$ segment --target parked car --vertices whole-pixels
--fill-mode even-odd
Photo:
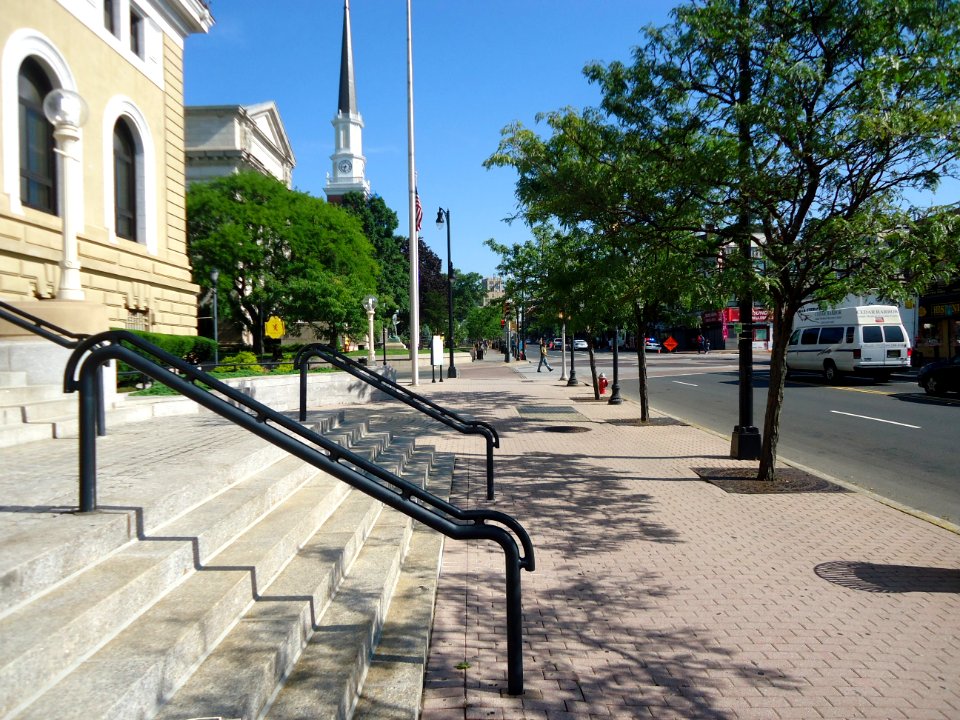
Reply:
[[[661,345],[657,342],[655,338],[646,338],[644,345],[645,352],[654,352],[661,353]]]
[[[575,339],[573,342],[573,350],[588,350],[588,345],[586,341],[581,339]]]
[[[960,354],[951,359],[934,362],[923,366],[919,371],[918,384],[923,387],[926,393],[933,395],[939,395],[949,391],[960,392]]]
[[[552,340],[550,344],[550,349],[557,350],[563,350],[563,343],[562,338],[558,337]]]

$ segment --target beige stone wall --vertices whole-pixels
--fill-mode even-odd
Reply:
[[[182,48],[165,34],[162,45],[163,88],[54,0],[17,1],[6,3],[0,17],[0,49],[18,28],[32,28],[47,37],[65,59],[89,108],[89,117],[83,129],[84,224],[78,234],[82,284],[87,300],[107,305],[111,324],[123,327],[131,311],[146,311],[152,331],[185,334],[196,333],[196,299],[199,288],[191,282],[185,235],[183,83]],[[105,132],[107,102],[118,95],[131,99],[147,122],[155,149],[157,248],[152,254],[145,245],[110,237],[105,207],[104,163],[112,151],[110,132]],[[62,243],[60,218],[25,207],[19,213],[12,210],[8,195],[0,191],[0,296],[4,299],[44,299],[56,296]]]

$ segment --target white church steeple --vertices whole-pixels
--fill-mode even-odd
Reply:
[[[338,202],[342,196],[350,192],[359,192],[369,196],[371,186],[365,177],[365,158],[362,152],[362,136],[363,120],[357,108],[353,63],[352,43],[349,10],[349,0],[345,0],[339,89],[338,112],[332,122],[335,132],[335,145],[334,152],[331,156],[333,174],[329,174],[325,190],[329,202]]]

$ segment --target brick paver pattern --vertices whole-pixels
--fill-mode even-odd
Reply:
[[[553,375],[536,375],[528,363],[506,365],[498,358],[462,367],[460,379],[419,388],[436,400],[497,424],[503,443],[495,458],[497,499],[490,505],[484,499],[484,454],[479,438],[440,431],[424,441],[458,454],[452,499],[463,507],[491,506],[516,516],[528,530],[536,547],[537,571],[523,574],[525,694],[516,698],[506,694],[506,650],[502,552],[492,543],[446,541],[423,703],[423,720],[623,718],[709,718],[714,720],[811,718],[960,719],[960,536],[858,493],[735,495],[699,480],[690,467],[751,465],[729,460],[729,440],[690,426],[633,427],[605,421],[640,416],[637,405],[594,402],[589,387],[568,388]],[[589,429],[579,434],[546,432],[550,421],[523,419],[517,405],[572,405],[589,420],[561,424]]]

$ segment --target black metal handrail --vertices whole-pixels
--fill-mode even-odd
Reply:
[[[311,344],[301,348],[294,359],[294,367],[300,371],[300,421],[306,419],[308,360],[312,357],[318,357],[366,382],[382,392],[401,401],[440,422],[465,434],[480,434],[486,438],[486,500],[494,500],[493,448],[500,448],[499,434],[491,424],[478,420],[465,418],[454,412],[435,403],[388,378],[380,375],[371,368],[326,345],[320,344]]]
[[[74,333],[36,316],[4,301],[0,301],[0,318],[34,334],[67,349],[75,348],[90,335]],[[102,370],[98,370],[95,381],[96,385],[95,392],[97,434],[101,436],[106,435],[105,406],[103,395],[103,385]]]
[[[65,370],[65,386],[68,392],[78,390],[80,397],[80,437],[79,460],[81,513],[96,510],[96,439],[92,397],[97,369],[111,359],[120,360],[230,421],[395,509],[454,539],[482,539],[495,541],[504,550],[506,569],[508,692],[515,695],[523,693],[520,570],[534,571],[535,565],[533,545],[525,529],[511,516],[489,509],[463,510],[343,447],[175,356],[126,331],[111,331],[86,338],[73,352]],[[207,386],[209,390],[199,387],[198,382]]]

